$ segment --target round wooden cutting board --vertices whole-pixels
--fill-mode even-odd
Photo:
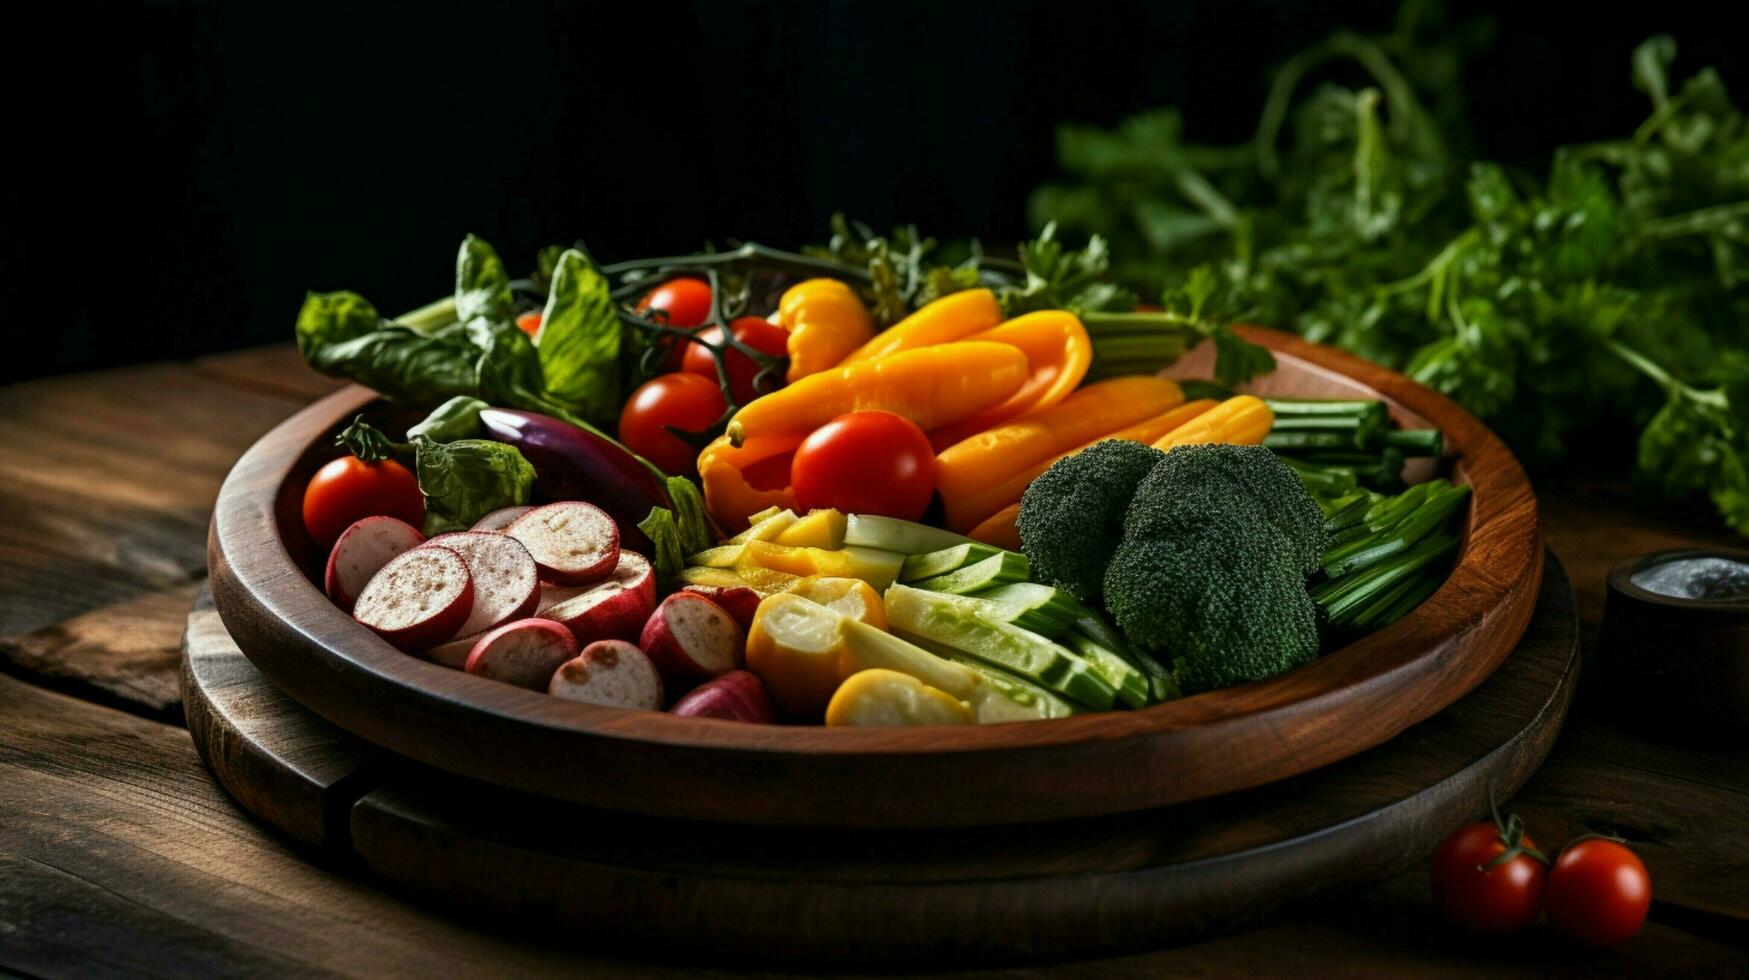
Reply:
[[[1579,663],[1573,596],[1563,568],[1550,558],[1527,632],[1499,669],[1478,688],[1388,742],[1335,764],[1260,788],[1157,810],[1094,819],[970,829],[820,830],[700,823],[594,809],[494,787],[418,765],[353,737],[278,692],[231,641],[204,593],[188,620],[183,700],[194,742],[220,782],[245,808],[311,849],[444,907],[650,957],[712,963],[937,967],[1016,961],[1154,946],[1233,926],[1278,906],[1390,875],[1424,860],[1441,836],[1515,793],[1550,750],[1576,685]]]

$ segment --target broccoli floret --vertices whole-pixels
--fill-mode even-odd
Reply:
[[[1126,516],[1125,530],[1157,535],[1182,533],[1179,521],[1197,522],[1212,508],[1245,508],[1280,531],[1293,549],[1295,560],[1303,576],[1317,571],[1328,542],[1323,512],[1294,471],[1266,447],[1246,445],[1195,445],[1178,447],[1138,487],[1133,508]]]
[[[1025,489],[1015,524],[1036,580],[1062,588],[1089,605],[1099,603],[1108,560],[1118,547],[1126,511],[1137,488],[1166,454],[1149,446],[1133,442],[1107,440],[1056,462]]]
[[[1319,646],[1316,610],[1305,584],[1306,572],[1317,567],[1325,536],[1321,511],[1291,472],[1262,447],[1201,446],[1176,448],[1138,486],[1125,517],[1120,544],[1106,571],[1102,587],[1108,611],[1133,645],[1172,657],[1174,677],[1186,695],[1272,676],[1316,658]]]
[[[1174,679],[1183,693],[1190,694],[1273,676],[1316,658],[1320,644],[1315,609],[1285,538],[1270,525],[1211,514],[1201,532],[1173,537],[1126,534],[1107,569],[1104,587],[1109,613],[1133,645],[1171,658]]]

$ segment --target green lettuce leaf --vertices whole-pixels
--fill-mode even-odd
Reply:
[[[583,253],[573,249],[561,254],[554,269],[548,301],[544,311],[538,346],[538,360],[548,396],[581,415],[597,421],[611,419],[619,408],[618,362],[621,343],[621,327],[606,280]]]
[[[528,503],[537,473],[517,449],[507,444],[478,439],[464,439],[448,443],[420,440],[417,447],[416,466],[418,484],[426,496],[427,513],[426,532],[431,534],[467,529],[492,510]]]
[[[512,321],[515,314],[514,302],[509,285],[509,278],[502,261],[491,245],[470,233],[464,240],[458,252],[456,268],[455,313],[457,321],[465,322],[478,318],[496,321]]]

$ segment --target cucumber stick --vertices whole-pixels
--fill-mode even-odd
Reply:
[[[1117,689],[1074,652],[1046,638],[1002,621],[999,608],[984,600],[895,584],[885,594],[886,615],[892,630],[930,640],[1038,683],[1077,702],[1102,710],[1111,708],[1117,697]]]
[[[1056,695],[961,655],[946,656],[941,648],[924,641],[916,643],[848,617],[841,618],[842,639],[860,669],[883,668],[910,675],[970,705],[979,724],[1062,717],[1075,712],[1076,708]]]
[[[974,593],[975,597],[996,603],[1013,612],[1005,618],[1011,624],[1052,639],[1058,639],[1074,626],[1083,608],[1074,597],[1055,587],[1029,582],[1017,582],[997,586]]]
[[[975,543],[969,543],[948,548],[907,557],[899,576],[899,581],[909,583],[954,571],[968,565],[996,555],[998,550],[992,546]]]
[[[1133,708],[1145,707],[1151,699],[1152,687],[1149,678],[1133,665],[1113,651],[1075,632],[1070,632],[1063,642],[1087,662],[1091,668],[1115,688],[1118,700]]]
[[[1026,581],[1030,573],[1029,565],[1024,555],[1014,552],[1002,551],[990,557],[950,572],[911,583],[917,589],[962,595],[987,589],[999,585]]]
[[[924,554],[964,544],[980,544],[968,537],[918,523],[874,515],[850,514],[847,519],[844,543],[848,546],[861,546],[897,552],[907,555]]]

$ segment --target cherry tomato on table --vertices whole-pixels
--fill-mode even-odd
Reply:
[[[790,477],[801,508],[835,508],[842,511],[916,520],[923,515],[935,490],[936,462],[929,440],[917,425],[898,415],[880,411],[859,411],[840,416],[810,434],[795,451]]]
[[[1561,853],[1548,873],[1546,899],[1550,920],[1565,937],[1587,945],[1604,947],[1618,945],[1633,937],[1645,922],[1651,900],[1651,882],[1645,865],[1630,849],[1610,839],[1589,838],[1570,845]]]
[[[681,277],[666,281],[643,296],[635,308],[641,312],[658,312],[666,314],[666,325],[678,328],[693,329],[703,324],[710,318],[712,298],[710,284],[699,278]],[[670,370],[679,370],[685,349],[696,345],[677,341],[670,349],[663,365]]]
[[[689,475],[695,467],[698,449],[665,430],[670,425],[688,432],[702,431],[717,421],[726,410],[726,403],[717,382],[694,374],[671,373],[655,377],[635,390],[622,409],[618,430],[620,441],[667,473],[678,475]]]
[[[787,355],[788,331],[759,317],[748,316],[736,319],[730,325],[730,334],[736,340],[764,354],[780,358]],[[754,381],[761,367],[749,356],[734,348],[725,350],[725,364],[730,382],[731,393],[738,404],[745,405],[763,392],[754,390]],[[707,377],[715,383],[718,378],[716,360],[710,349],[701,344],[687,343],[682,363],[683,371]],[[698,333],[699,340],[715,345],[722,344],[722,327],[711,327]],[[783,386],[783,373],[775,370],[774,377],[767,381],[767,391]]]
[[[314,544],[324,550],[330,547],[345,529],[360,519],[379,515],[397,518],[417,528],[422,526],[425,516],[424,501],[415,477],[404,465],[389,459],[368,463],[350,455],[329,462],[316,472],[307,486],[302,505],[304,525]]]
[[[1477,933],[1500,935],[1515,932],[1534,923],[1541,911],[1546,879],[1545,862],[1533,855],[1535,844],[1522,834],[1522,826],[1514,816],[1505,823],[1478,823],[1459,828],[1446,838],[1435,853],[1432,866],[1432,888],[1436,903],[1450,922]],[[1510,850],[1517,852],[1497,865],[1495,860]]]

